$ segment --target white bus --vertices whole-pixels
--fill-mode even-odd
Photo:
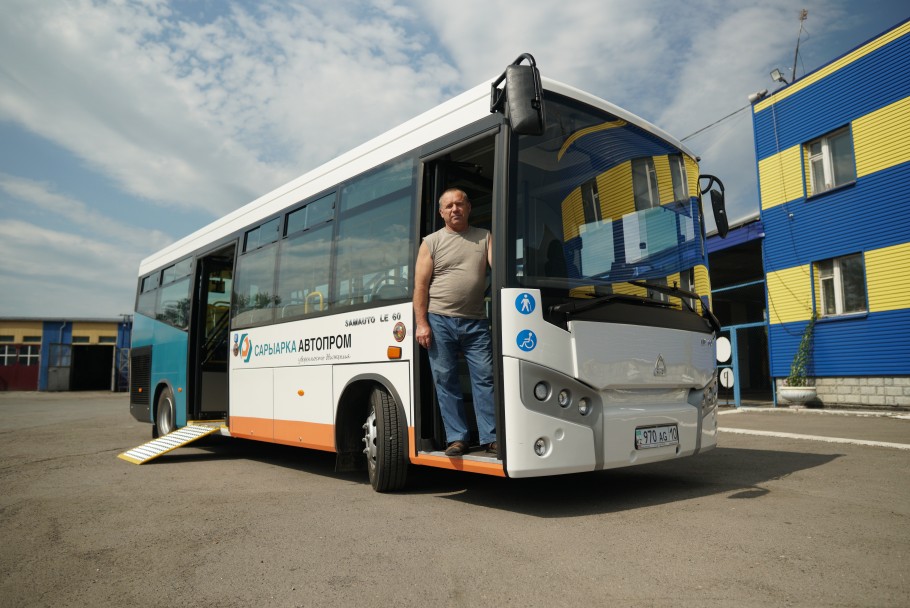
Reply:
[[[494,82],[474,88],[273,191],[140,262],[131,357],[131,414],[153,424],[153,436],[166,434],[197,420],[223,421],[223,435],[335,452],[338,470],[365,469],[377,492],[402,488],[409,467],[419,465],[515,478],[600,470],[693,455],[717,445],[715,338],[720,330],[711,312],[700,179],[695,154],[655,126],[597,97],[539,76],[531,56],[523,55]],[[497,455],[476,450],[454,459],[442,454],[446,444],[426,353],[414,342],[413,271],[421,238],[442,226],[436,203],[445,188],[461,187],[474,203],[470,223],[492,230],[494,251],[486,306],[493,333]],[[711,190],[718,226],[724,223],[722,193]],[[462,374],[467,405],[472,397],[466,366]]]

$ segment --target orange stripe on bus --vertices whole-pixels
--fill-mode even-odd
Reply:
[[[276,420],[252,417],[230,416],[230,431],[232,436],[252,439],[327,451],[335,452],[334,431],[334,425],[298,421]]]

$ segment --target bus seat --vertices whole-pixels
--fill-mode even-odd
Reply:
[[[308,312],[308,304],[293,304],[291,305],[287,305],[283,307],[280,312],[280,318],[287,318],[300,316]]]
[[[405,299],[409,297],[409,295],[406,287],[402,285],[388,284],[383,284],[376,292],[372,299],[375,300],[390,300]]]

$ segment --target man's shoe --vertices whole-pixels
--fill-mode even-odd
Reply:
[[[464,455],[468,447],[466,443],[462,441],[455,441],[450,443],[445,451],[445,455],[449,457],[458,457]]]
[[[498,445],[496,441],[489,443],[486,447],[486,451],[495,455],[498,455]]]

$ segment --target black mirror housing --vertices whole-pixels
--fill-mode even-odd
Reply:
[[[544,131],[545,122],[541,81],[534,59],[530,54],[523,54],[513,62],[491,86],[491,112],[502,112],[509,122],[513,132],[520,135],[541,135]],[[529,65],[519,65],[525,59],[529,60]],[[503,89],[497,88],[502,81],[506,81]]]
[[[710,193],[716,228],[720,237],[725,238],[729,230],[729,225],[725,207],[725,199],[724,194],[713,188]]]

